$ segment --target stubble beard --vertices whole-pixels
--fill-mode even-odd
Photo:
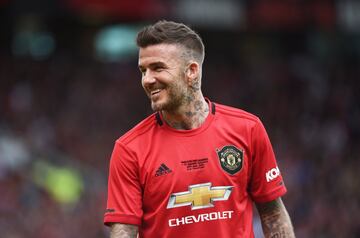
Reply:
[[[159,111],[176,112],[179,107],[185,103],[186,93],[186,85],[182,85],[183,84],[181,82],[173,83],[173,84],[168,85],[162,90],[166,91],[161,93],[166,93],[166,95],[162,95],[163,97],[165,96],[166,97],[163,102],[155,102],[150,99],[151,101],[151,107],[153,111]]]

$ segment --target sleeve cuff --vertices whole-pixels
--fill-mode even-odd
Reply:
[[[279,197],[284,196],[282,195],[286,194],[287,190],[285,186],[281,186],[283,187],[280,187],[276,190],[271,192],[264,195],[253,197],[252,198],[255,203],[263,203],[272,201]]]
[[[121,214],[111,213],[106,213],[104,216],[104,223],[107,227],[108,226],[112,223],[119,223],[135,225],[141,225],[141,220],[139,217],[132,215]]]

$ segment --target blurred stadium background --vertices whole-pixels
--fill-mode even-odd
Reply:
[[[288,193],[284,199],[296,229],[297,237],[360,237],[360,181],[359,177],[360,159],[360,96],[360,2],[347,0],[221,0],[130,0],[0,0],[0,235],[5,238],[42,238],[105,237],[109,231],[101,224],[106,200],[107,172],[114,140],[151,112],[148,102],[140,86],[140,74],[137,69],[137,51],[134,41],[136,30],[161,18],[181,21],[195,28],[203,37],[206,47],[206,55],[203,83],[205,95],[214,101],[242,108],[259,116],[267,128],[288,188]],[[254,221],[257,237],[261,237],[259,220]]]

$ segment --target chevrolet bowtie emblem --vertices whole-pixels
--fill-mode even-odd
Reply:
[[[211,207],[214,207],[214,201],[223,201],[228,199],[232,191],[232,186],[222,186],[212,187],[210,183],[204,183],[202,184],[198,184],[189,186],[189,191],[174,193],[170,195],[170,198],[168,203],[167,208],[172,208],[186,206],[191,206],[192,210]]]

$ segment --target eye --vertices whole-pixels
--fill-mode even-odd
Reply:
[[[142,76],[144,76],[146,71],[145,69],[141,68],[139,68],[139,72],[140,71]]]
[[[164,68],[160,66],[156,66],[154,69],[154,71],[159,72],[161,72]]]

